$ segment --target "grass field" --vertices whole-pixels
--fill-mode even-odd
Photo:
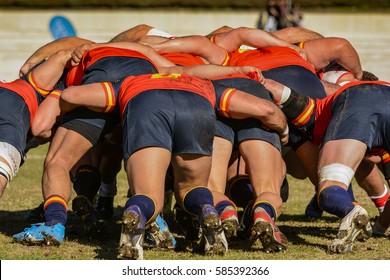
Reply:
[[[71,205],[66,230],[66,239],[60,247],[36,246],[26,246],[12,242],[12,235],[23,230],[31,224],[24,219],[28,210],[38,205],[42,199],[40,185],[43,160],[47,146],[30,151],[27,161],[21,168],[18,174],[4,194],[0,201],[0,260],[7,260],[112,260],[116,259],[120,230],[120,219],[122,208],[126,200],[127,186],[125,174],[121,172],[118,178],[118,194],[115,200],[115,218],[107,223],[109,230],[109,237],[104,240],[90,239],[84,234],[80,220],[71,212]],[[188,241],[183,238],[176,224],[172,224],[172,229],[176,235],[179,246],[178,251],[162,251],[150,249],[146,250],[144,254],[145,259],[154,260],[204,260],[209,259],[248,260],[390,260],[390,237],[374,237],[364,242],[356,242],[352,253],[342,255],[328,254],[325,250],[337,233],[339,219],[328,214],[317,220],[308,220],[304,215],[304,210],[313,193],[313,187],[308,181],[297,180],[289,177],[290,195],[284,206],[284,211],[280,218],[278,224],[289,240],[289,246],[287,251],[275,254],[266,254],[261,249],[261,244],[257,243],[252,246],[244,239],[230,240],[228,253],[224,257],[219,256],[207,257],[190,249]],[[373,219],[377,215],[377,211],[370,199],[355,185],[354,190],[359,202],[366,208]]]

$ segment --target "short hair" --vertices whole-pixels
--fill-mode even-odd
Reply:
[[[361,80],[364,81],[377,81],[380,79],[377,76],[370,72],[366,71],[363,70],[363,74]]]

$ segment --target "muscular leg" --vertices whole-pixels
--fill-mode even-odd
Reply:
[[[166,173],[171,159],[171,153],[165,149],[157,147],[152,147],[139,150],[132,154],[127,161],[126,166],[126,171],[132,195],[145,195],[151,198],[155,204],[155,209],[152,216],[147,217],[146,221],[153,219],[156,213],[160,213],[163,207],[164,199],[164,185]]]
[[[214,206],[213,196],[207,185],[210,173],[212,161],[211,156],[198,155],[192,154],[182,154],[173,156],[172,164],[175,178],[174,188],[176,199],[181,204],[183,209],[198,218],[200,226],[202,229],[202,243],[204,246],[204,251],[206,255],[220,254],[224,254],[228,251],[228,246],[219,215]]]
[[[61,244],[65,235],[65,226],[67,218],[67,205],[71,197],[70,170],[82,156],[92,147],[92,143],[76,132],[60,127],[57,131],[52,141],[44,163],[44,170],[42,180],[42,190],[45,201],[43,206],[44,212],[45,223],[37,224],[20,233],[13,236],[15,240],[24,242],[28,244],[38,244],[57,245]]]
[[[359,186],[363,188],[374,203],[377,208],[378,208],[379,212],[383,211],[385,205],[388,198],[387,188],[384,184],[380,171],[376,164],[370,161],[363,160],[356,171],[355,178],[359,185]]]
[[[93,146],[86,138],[75,132],[61,127],[59,127],[52,141],[45,159],[43,178],[43,195],[45,199],[53,195],[58,195],[65,199],[68,203],[71,193],[69,172],[72,168],[85,153],[87,151]]]
[[[253,190],[255,197],[255,201],[252,208],[252,214],[253,224],[251,231],[250,239],[254,241],[258,239],[262,242],[263,250],[267,252],[277,252],[287,249],[287,239],[280,231],[276,225],[275,222],[282,211],[282,199],[280,196],[280,189],[286,170],[284,162],[278,149],[277,149],[269,143],[264,141],[250,140],[240,142],[240,151],[244,159],[252,185]]]
[[[233,201],[232,201],[225,195],[227,174],[229,162],[232,152],[232,142],[220,137],[214,137],[213,147],[212,164],[208,185],[213,195],[215,207],[221,217],[221,221],[226,235],[228,238],[236,236],[238,225],[239,227],[238,216],[236,206]]]
[[[207,186],[210,173],[212,160],[210,156],[204,156],[196,155],[187,154],[183,155],[174,155],[172,162],[174,172],[174,176],[175,180],[174,187],[175,194],[177,201],[181,201],[184,198],[185,194],[193,188],[199,186]]]
[[[363,231],[367,237],[371,236],[372,230],[367,212],[364,208],[356,204],[348,193],[347,189],[355,172],[363,158],[367,148],[363,142],[351,139],[344,139],[342,140],[335,140],[325,143],[320,152],[318,165],[319,175],[319,179],[318,198],[320,207],[325,211],[338,216],[342,218],[337,236],[328,248],[331,253],[345,253],[352,250],[353,242],[359,234]]]
[[[5,177],[9,177],[9,176],[8,172],[4,172],[4,175],[0,175],[0,198],[1,198],[3,194],[5,189],[7,186],[9,182],[7,178]],[[6,166],[3,167],[7,166],[10,171],[10,167],[9,164],[4,158],[0,157],[0,161]]]
[[[263,141],[250,140],[240,143],[240,151],[244,159],[251,180],[254,193],[256,197],[255,204],[260,201],[268,201],[275,209],[278,214],[281,214],[282,204],[282,200],[280,196],[280,189],[285,173],[286,168],[280,153],[277,149],[267,142]]]
[[[229,200],[225,195],[226,183],[227,173],[229,162],[232,152],[232,146],[231,142],[220,137],[214,137],[213,148],[212,163],[211,170],[208,185],[213,193],[214,199],[216,203],[223,200]]]

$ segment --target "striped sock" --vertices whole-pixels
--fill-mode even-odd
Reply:
[[[59,223],[63,225],[65,225],[67,218],[67,204],[65,200],[61,197],[56,195],[53,195],[46,199],[44,205],[44,209],[45,225],[47,226],[51,226]]]
[[[252,209],[252,213],[255,213],[256,208],[260,207],[266,211],[270,218],[274,221],[275,221],[277,214],[275,209],[269,202],[265,201],[259,201],[255,203]],[[256,218],[254,215],[254,220],[256,220]]]
[[[131,196],[127,201],[125,205],[125,209],[126,209],[131,206],[134,205],[138,206],[141,211],[141,215],[143,215],[147,223],[155,218],[156,214],[156,204],[154,200],[150,197],[146,195],[140,194],[136,194],[138,195]]]
[[[189,213],[193,215],[199,216],[201,213],[201,206],[207,204],[214,206],[213,197],[211,192],[208,188],[199,186],[188,191],[185,195],[182,200],[183,209]]]

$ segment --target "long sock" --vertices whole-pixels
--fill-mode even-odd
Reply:
[[[352,185],[351,183],[348,187],[347,191],[350,195],[352,200],[355,201],[356,201],[355,197],[354,196],[353,187],[352,189]]]
[[[101,181],[100,173],[98,169],[92,166],[88,165],[81,165],[77,170],[74,181],[73,185],[75,192],[79,195],[85,196],[92,203],[100,187]]]
[[[252,209],[252,213],[254,213],[256,209],[256,208],[260,207],[266,211],[269,216],[270,216],[273,221],[277,218],[276,217],[277,214],[275,209],[269,202],[265,201],[259,201],[255,203]],[[256,218],[257,217],[254,217],[254,221]]]
[[[220,215],[221,221],[225,221],[227,219],[231,219],[233,216],[237,218],[238,221],[238,219],[237,208],[233,201],[229,200],[224,200],[219,202],[215,205],[215,207],[216,209],[219,215]],[[228,209],[226,208],[230,206],[234,208],[233,209],[231,208]]]
[[[324,188],[321,192],[319,196],[319,205],[321,209],[329,213],[337,216],[343,218],[355,207],[356,203],[351,197],[351,196],[346,190],[339,186],[335,185]]]
[[[114,197],[117,193],[117,182],[115,178],[114,181],[109,183],[107,183],[101,182],[99,189],[99,196],[108,197]]]
[[[386,185],[384,185],[384,192],[379,196],[370,196],[370,198],[374,203],[377,208],[378,208],[379,212],[383,212],[384,206],[385,208],[386,203],[389,199],[389,194]]]
[[[207,204],[214,206],[213,197],[211,192],[208,188],[199,186],[192,189],[187,192],[184,197],[182,201],[183,208],[189,213],[193,215],[199,216],[201,213],[201,206]]]
[[[125,205],[125,209],[133,205],[135,205],[139,207],[144,218],[147,223],[151,220],[155,218],[156,214],[156,204],[154,200],[150,197],[146,195],[138,194],[133,196],[128,199]]]
[[[63,225],[65,225],[67,218],[67,204],[65,200],[61,197],[56,195],[53,195],[46,199],[44,205],[44,209],[45,225],[47,226],[51,226],[59,223]]]
[[[241,176],[235,178],[231,180],[228,186],[227,194],[230,199],[239,207],[245,207],[248,203],[248,202],[254,198],[253,190],[249,177],[245,176]]]
[[[219,201],[215,206],[215,208],[220,215],[221,215],[221,214],[226,207],[230,206],[234,207],[235,210],[236,208],[236,206],[233,201],[229,200],[221,200],[223,201]]]

